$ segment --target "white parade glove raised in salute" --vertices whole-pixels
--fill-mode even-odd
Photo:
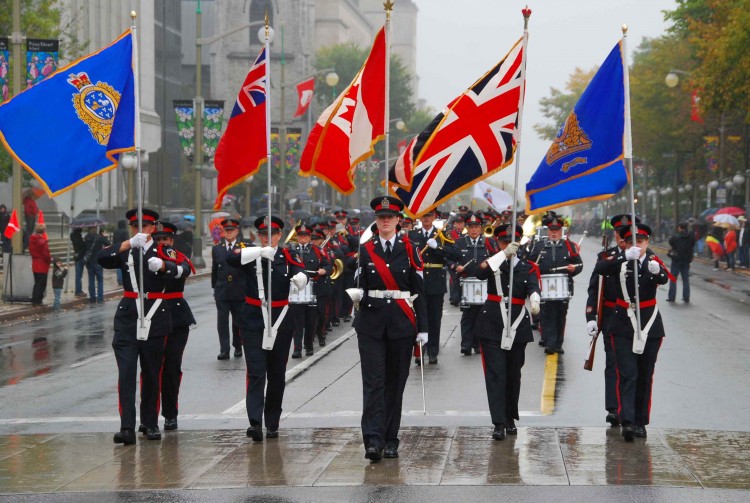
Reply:
[[[530,311],[532,315],[537,315],[540,311],[540,296],[537,292],[533,292],[529,297],[530,303]]]
[[[164,264],[163,260],[157,257],[152,257],[148,259],[148,269],[152,272],[157,272],[162,268]]]
[[[507,246],[504,251],[505,255],[507,258],[511,258],[511,256],[516,255],[520,245],[519,244],[518,242],[512,242],[507,245]]]
[[[260,255],[264,258],[268,259],[269,260],[273,260],[274,257],[276,253],[276,249],[270,246],[266,246],[261,248]]]
[[[291,279],[291,281],[298,290],[302,290],[306,286],[308,279],[306,275],[302,272],[297,272]]]
[[[428,333],[426,332],[421,332],[417,334],[416,340],[417,342],[421,342],[424,344],[428,342]]]
[[[598,325],[596,321],[592,320],[587,322],[586,329],[589,336],[594,337],[598,334]]]
[[[144,246],[148,242],[149,235],[144,233],[136,233],[129,241],[131,248],[140,248]]]
[[[625,252],[625,258],[628,260],[636,260],[640,257],[641,249],[638,247],[629,247]]]
[[[653,275],[656,275],[660,273],[661,269],[660,264],[656,261],[651,259],[648,263],[648,268],[649,272]]]
[[[426,243],[428,247],[432,249],[436,249],[438,246],[437,241],[433,238],[429,238]]]

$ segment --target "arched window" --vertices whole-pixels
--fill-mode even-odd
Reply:
[[[270,26],[274,26],[274,6],[272,0],[251,0],[249,15],[249,22],[261,22],[265,20],[266,12],[268,13]],[[256,28],[251,30],[250,37],[250,45],[255,45],[259,43],[257,35],[258,29]]]

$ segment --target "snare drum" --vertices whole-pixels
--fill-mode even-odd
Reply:
[[[313,287],[314,283],[312,281],[308,281],[305,287],[301,291],[293,284],[290,285],[289,302],[291,304],[299,304],[316,305],[316,297],[313,293]]]
[[[476,278],[463,278],[460,280],[462,289],[461,306],[464,307],[475,305],[483,305],[487,298],[488,293],[487,288],[487,280],[480,280]]]
[[[541,301],[550,300],[567,300],[571,298],[569,287],[569,278],[567,274],[546,274],[541,276]]]

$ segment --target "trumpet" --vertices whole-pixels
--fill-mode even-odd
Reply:
[[[441,241],[441,246],[444,246],[446,242],[450,244],[455,244],[455,241],[445,235],[442,228],[439,228],[436,233],[435,237]],[[420,251],[420,255],[424,253],[428,247],[428,245],[426,245]]]
[[[296,227],[302,224],[302,220],[300,220],[302,219],[298,220],[295,226],[286,238],[284,242],[285,244],[289,244],[291,242],[297,243],[296,232]]]

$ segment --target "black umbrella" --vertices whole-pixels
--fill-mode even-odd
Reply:
[[[105,225],[109,223],[106,219],[92,215],[84,215],[73,219],[69,225],[72,228],[82,228],[100,226]]]
[[[309,219],[312,215],[308,212],[303,210],[295,210],[292,215],[295,221],[300,220],[305,220]]]

